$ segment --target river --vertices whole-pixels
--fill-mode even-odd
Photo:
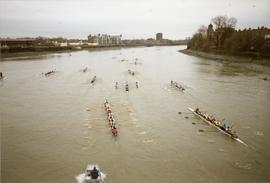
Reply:
[[[164,46],[162,47],[144,47],[73,52],[49,54],[40,58],[0,62],[0,69],[6,77],[0,84],[1,156],[1,182],[6,183],[52,182],[59,183],[76,182],[76,176],[83,173],[88,163],[97,163],[106,175],[105,182],[116,183],[160,183],[165,182],[176,183],[183,182],[187,183],[246,182],[270,182],[270,82],[261,78],[270,76],[268,67],[255,66],[245,67],[241,65],[219,62],[191,56],[178,52],[184,46]],[[197,118],[187,110],[187,107],[199,108],[212,114],[231,125],[238,135],[248,146],[233,140]],[[112,137],[103,104],[106,98],[109,101],[120,133],[117,138]],[[170,85],[171,80],[181,83],[186,89],[183,93]],[[56,69],[56,73],[46,77],[42,73]],[[130,84],[129,92],[125,91],[124,84],[126,80]],[[98,78],[93,86],[89,84],[95,74]],[[135,71],[135,76],[128,74],[128,69]],[[81,72],[87,66],[87,72]],[[115,81],[119,83],[115,90]],[[139,88],[134,85],[137,80]]]

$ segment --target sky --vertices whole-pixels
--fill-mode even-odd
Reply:
[[[236,29],[250,28],[256,28],[259,26],[266,26],[270,29],[270,0],[0,0],[0,37],[9,37],[13,38],[20,37],[35,37],[39,36],[48,37],[54,37],[77,38],[86,39],[89,34],[121,34],[124,39],[137,39],[154,38],[157,32],[162,32],[164,38],[171,39],[184,39],[193,35],[201,25],[208,25],[213,17],[220,15],[226,15],[229,17],[235,17],[238,21]]]

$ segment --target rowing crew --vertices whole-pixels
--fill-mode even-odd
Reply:
[[[125,83],[125,90],[128,91],[129,91],[129,88],[127,80]],[[118,82],[116,82],[115,85],[115,89],[119,88],[118,87]],[[135,85],[136,83],[136,88],[139,88],[137,80],[136,82]]]
[[[125,86],[125,90],[128,91],[129,91],[129,86],[127,81],[126,80]]]
[[[227,132],[231,134],[233,137],[237,137],[236,133],[232,131],[232,127],[229,126],[224,123],[223,124],[213,116],[206,113],[201,112],[198,107],[197,109],[196,107],[195,112],[196,113],[201,116],[205,119],[213,124],[222,130]]]
[[[129,69],[128,68],[128,73],[134,76],[135,74],[135,72]]]
[[[115,136],[117,135],[118,131],[116,127],[115,120],[113,116],[110,104],[109,104],[107,99],[106,98],[104,105],[107,113],[107,117],[109,122],[109,126],[110,124],[112,134]]]
[[[171,81],[171,85],[172,85],[181,90],[182,91],[184,91],[186,89],[178,83],[172,80]]]
[[[43,75],[48,76],[52,74],[56,72],[53,70],[52,70],[47,72]]]

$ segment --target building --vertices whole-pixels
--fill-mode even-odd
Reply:
[[[6,39],[0,39],[1,45],[1,47],[11,47],[24,48],[33,47],[36,43],[36,39],[27,38],[15,39],[8,38]]]
[[[265,38],[266,44],[270,44],[270,32],[265,34]]]
[[[163,38],[163,34],[161,33],[157,33],[156,36],[156,40],[161,41]]]
[[[214,32],[213,25],[211,24],[209,24],[207,31],[207,38],[210,42],[211,41],[214,39]]]
[[[121,43],[121,39],[122,35],[109,35],[105,34],[91,35],[91,33],[88,37],[88,42],[91,43],[95,43],[99,45],[120,45]]]

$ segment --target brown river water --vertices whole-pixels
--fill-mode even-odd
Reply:
[[[75,183],[77,174],[83,173],[88,163],[96,163],[106,175],[105,182],[116,183],[161,183],[165,182],[176,183],[182,182],[190,183],[270,182],[270,81],[262,80],[264,76],[270,77],[268,66],[259,70],[254,66],[246,67],[242,65],[218,62],[186,55],[177,51],[184,46],[165,46],[163,47],[145,47],[118,49],[51,54],[41,58],[0,62],[0,69],[7,78],[0,81],[1,156],[1,183]],[[233,140],[197,118],[186,109],[199,107],[203,111],[207,111],[229,124],[237,131],[238,135],[248,146]],[[109,101],[120,132],[117,138],[112,137],[103,105],[106,97]],[[170,80],[174,80],[182,84],[186,89],[184,93],[170,86]],[[56,73],[46,77],[42,73],[56,69]],[[130,91],[125,92],[124,81],[129,81]],[[93,86],[89,84],[95,74],[98,78]],[[135,71],[135,76],[128,74],[128,69]],[[87,73],[81,72],[84,67],[88,67]],[[119,84],[118,89],[114,87],[116,80]],[[139,88],[134,85],[137,80]],[[133,64],[136,59],[138,64]]]

